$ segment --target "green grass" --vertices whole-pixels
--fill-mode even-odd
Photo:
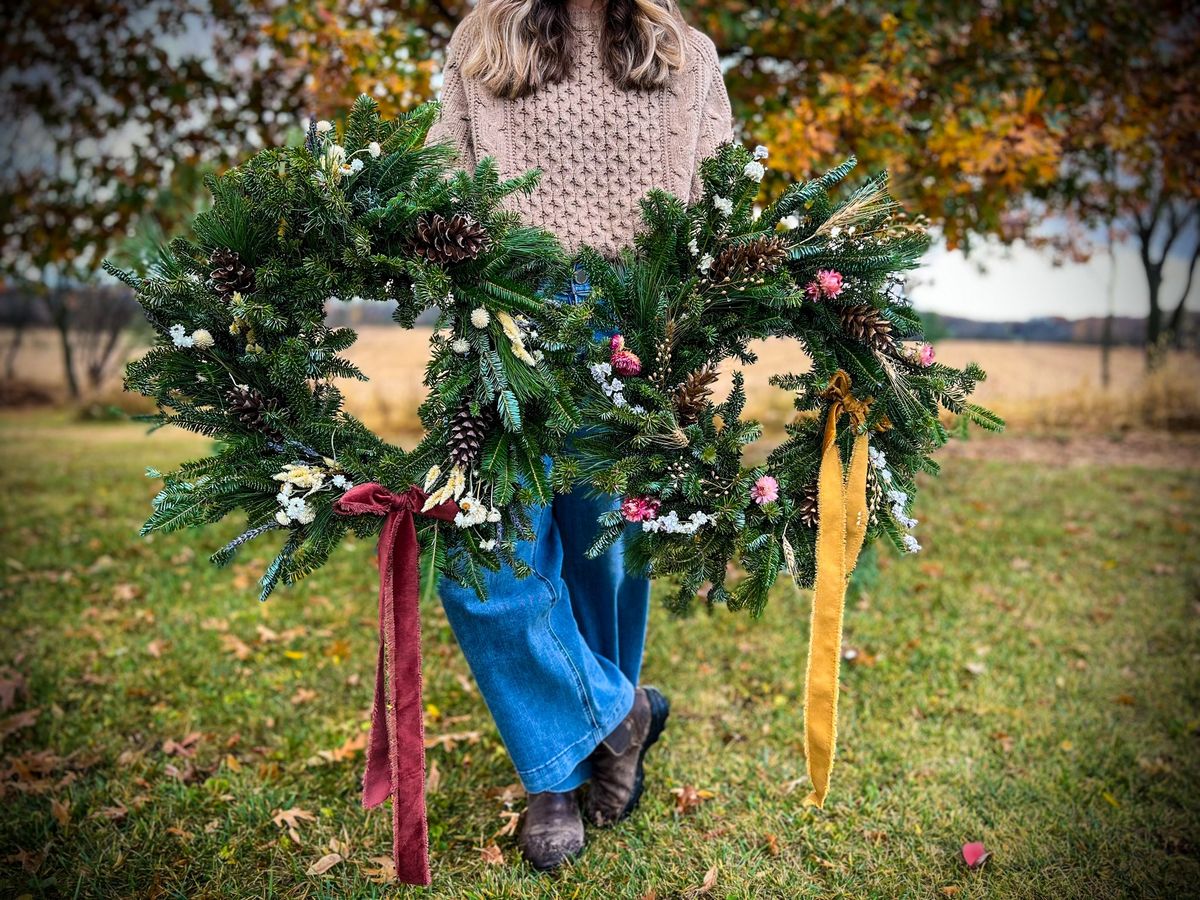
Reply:
[[[1183,897],[1200,884],[1200,641],[1197,494],[1192,473],[956,461],[920,502],[922,556],[877,558],[879,573],[847,610],[846,638],[860,661],[844,666],[840,753],[826,810],[804,809],[801,711],[808,597],[784,585],[760,622],[721,612],[678,621],[655,609],[645,674],[674,700],[670,728],[651,756],[647,794],[637,815],[611,832],[593,832],[581,861],[549,879],[526,868],[510,835],[496,838],[504,865],[488,865],[481,851],[523,802],[504,796],[516,778],[436,601],[425,610],[425,671],[430,735],[479,731],[480,737],[429,751],[441,785],[429,798],[435,883],[429,893],[373,883],[366,873],[390,849],[388,814],[357,805],[362,752],[334,762],[320,756],[364,733],[375,659],[376,579],[368,543],[349,545],[313,580],[260,606],[252,588],[265,551],[227,572],[204,561],[234,529],[142,539],[135,535],[154,490],[142,466],[165,466],[204,445],[119,424],[81,426],[57,417],[0,417],[3,636],[0,665],[22,674],[29,688],[0,719],[37,708],[37,721],[3,740],[0,894],[40,897],[679,897],[718,869],[709,897]],[[715,795],[687,815],[676,815],[673,789],[689,785]],[[309,810],[296,844],[271,820],[274,810]],[[958,848],[982,839],[994,856],[981,871],[966,871]],[[322,876],[305,874],[333,840],[346,859]],[[201,736],[181,754],[165,752],[193,732]]]

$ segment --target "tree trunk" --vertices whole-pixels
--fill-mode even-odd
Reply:
[[[79,400],[81,396],[79,382],[76,375],[73,351],[70,339],[70,318],[69,303],[64,291],[52,289],[45,299],[54,325],[59,334],[65,377],[70,395],[73,400]]]
[[[1162,342],[1163,334],[1163,313],[1160,297],[1163,263],[1152,261],[1148,235],[1141,238],[1141,257],[1147,280],[1149,300],[1149,308],[1146,331],[1146,357],[1145,362],[1147,371],[1153,371],[1161,365],[1164,349]]]

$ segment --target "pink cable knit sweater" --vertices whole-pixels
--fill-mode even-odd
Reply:
[[[430,133],[430,140],[454,143],[466,168],[487,156],[495,157],[502,177],[513,177],[533,168],[542,169],[542,182],[532,196],[513,195],[505,202],[527,222],[553,231],[572,252],[585,243],[610,257],[631,244],[639,219],[638,201],[652,188],[661,188],[686,199],[700,194],[699,163],[732,137],[732,114],[714,43],[702,33],[688,27],[685,65],[664,89],[622,92],[604,69],[599,44],[602,13],[572,6],[569,13],[577,34],[575,68],[566,80],[514,101],[499,98],[459,71],[460,60],[476,40],[479,24],[475,14],[467,14],[451,38],[445,65],[441,117]]]

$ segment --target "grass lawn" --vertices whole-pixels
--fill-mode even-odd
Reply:
[[[134,425],[75,425],[60,416],[0,416],[3,637],[0,642],[1,895],[40,897],[672,897],[697,896],[709,875],[708,897],[1184,897],[1200,891],[1200,570],[1196,552],[1200,502],[1193,473],[1105,467],[1047,468],[1006,462],[955,459],[918,504],[924,552],[917,558],[878,557],[879,576],[864,587],[847,610],[846,641],[858,654],[844,667],[840,754],[826,810],[806,809],[801,715],[808,595],[781,585],[762,621],[720,612],[678,621],[655,609],[645,677],[670,693],[675,711],[663,742],[651,753],[648,791],[638,815],[610,832],[595,833],[582,860],[551,879],[526,868],[506,827],[524,804],[502,747],[436,601],[425,610],[427,728],[434,779],[429,797],[435,886],[427,893],[381,883],[390,846],[388,813],[360,809],[357,794],[376,649],[376,577],[368,544],[347,545],[318,577],[260,606],[253,589],[265,550],[222,572],[204,560],[234,529],[142,539],[135,535],[156,486],[141,471],[202,451],[203,444],[181,435],[144,436]],[[958,853],[962,843],[978,839],[994,854],[981,871],[967,871]],[[308,870],[329,853],[342,858],[321,875]],[[697,792],[684,812],[673,789]]]

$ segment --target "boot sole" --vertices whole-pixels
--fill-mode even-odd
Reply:
[[[644,759],[647,752],[657,741],[664,730],[670,711],[670,704],[667,698],[654,687],[645,687],[645,692],[651,708],[651,726],[639,754],[634,788],[629,801],[619,816],[611,824],[615,824],[629,817],[638,806],[644,790]]]

